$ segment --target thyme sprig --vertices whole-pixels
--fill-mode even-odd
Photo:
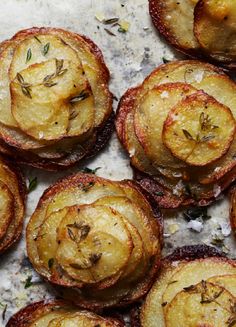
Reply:
[[[54,80],[55,78],[62,75],[67,72],[67,69],[61,69],[63,68],[64,60],[62,59],[60,60],[56,59],[55,61],[56,65],[56,69],[54,73],[52,74],[46,75],[43,80],[43,82],[42,82],[45,87],[51,87],[58,84]]]
[[[188,130],[184,129],[182,129],[182,131],[184,135],[188,140],[193,141],[197,143],[200,143],[207,142],[215,138],[215,135],[211,134],[207,135],[202,135],[203,132],[211,131],[216,129],[220,127],[219,126],[213,125],[209,116],[209,115],[203,112],[200,114],[199,121],[199,131],[196,136],[197,137],[192,136],[190,132]]]
[[[32,56],[32,52],[30,47],[27,51],[26,59],[26,63],[31,60]]]
[[[29,98],[32,98],[31,91],[31,87],[32,85],[24,81],[24,80],[23,76],[19,73],[17,73],[16,78],[19,83],[21,87],[22,93]]]

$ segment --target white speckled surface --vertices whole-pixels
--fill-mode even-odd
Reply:
[[[162,58],[172,59],[176,56],[175,52],[165,45],[152,26],[148,13],[148,0],[6,0],[1,0],[0,5],[0,41],[8,38],[21,29],[36,26],[47,26],[60,27],[84,34],[93,39],[102,50],[107,64],[111,72],[111,90],[118,99],[126,89],[139,83],[157,66],[162,63]],[[29,266],[25,258],[26,254],[24,237],[18,244],[0,259],[0,327],[5,325],[9,317],[18,310],[30,302],[50,297],[52,292],[41,279]],[[173,247],[188,244],[204,243],[209,244],[212,238],[211,234],[215,232],[221,223],[228,223],[228,200],[222,200],[209,209],[209,213],[213,217],[205,223],[200,234],[187,229],[187,223],[182,219],[180,214],[173,213],[171,218],[166,216],[165,232],[166,236],[165,253],[170,252]],[[97,175],[113,179],[131,178],[132,174],[127,157],[122,150],[114,134],[108,148],[96,158],[89,162],[82,164],[92,168],[101,167]],[[26,223],[33,211],[43,190],[61,176],[69,174],[71,170],[58,174],[46,173],[33,169],[25,169],[26,177],[38,177],[38,188],[30,194],[28,200]],[[130,22],[130,30],[125,34],[119,33],[116,26],[112,30],[117,36],[110,36],[104,30],[104,26],[95,19],[95,14],[101,12],[108,18],[117,17]],[[225,243],[230,249],[230,255],[234,257],[235,241],[230,236],[225,239]],[[33,276],[32,280],[34,284],[26,290],[24,287],[27,276]],[[7,303],[7,308],[4,322],[2,318],[2,312]]]

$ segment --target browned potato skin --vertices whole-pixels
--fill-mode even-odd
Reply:
[[[199,48],[200,49],[196,49],[186,48],[182,47],[177,41],[163,21],[162,17],[163,11],[161,1],[155,0],[149,0],[149,12],[154,26],[165,39],[177,50],[193,59],[198,59],[213,63],[214,64],[220,64],[226,71],[231,70],[236,70],[236,63],[230,63],[221,62],[212,57]],[[201,0],[195,5],[194,15],[194,19],[198,19],[196,12],[201,12],[200,11],[203,6],[203,0]]]
[[[97,301],[90,301],[84,296],[79,294],[76,290],[76,282],[72,289],[72,287],[59,279],[57,276],[52,276],[48,278],[42,274],[42,277],[53,284],[54,284],[55,288],[63,298],[73,302],[73,303],[86,309],[95,310],[108,307],[122,307],[134,302],[145,295],[151,287],[156,277],[156,275],[160,265],[160,256],[156,255],[150,264],[150,268],[147,274],[143,279],[138,281],[131,292],[127,296],[120,300],[104,301],[105,302]],[[58,192],[74,185],[87,185],[92,182],[100,181],[101,183],[106,179],[104,179],[92,174],[75,174],[60,180],[55,184],[49,187],[42,195],[36,208],[36,211],[40,211],[45,201],[50,197],[58,193]],[[124,183],[135,189],[144,199],[147,204],[150,204],[153,215],[153,228],[158,236],[160,241],[160,244],[163,245],[163,218],[158,206],[151,196],[146,192],[135,182],[131,180],[126,180],[119,182],[120,186]],[[37,269],[37,273],[41,274],[40,269]],[[91,293],[93,288],[88,288]],[[29,242],[27,242],[27,249],[29,246]],[[30,232],[27,230],[26,235]],[[152,223],[150,219],[150,225]]]
[[[44,314],[48,309],[52,308],[59,306],[66,306],[71,308],[76,309],[73,304],[65,301],[59,300],[53,300],[49,301],[42,301],[33,303],[27,306],[19,311],[14,315],[10,318],[6,326],[7,327],[27,327],[34,322],[34,319],[36,318],[38,318]],[[125,325],[121,322],[115,319],[111,318],[107,318],[108,322],[113,323],[113,327],[124,327]],[[33,315],[37,310],[38,312],[35,317]]]
[[[66,155],[61,159],[45,159],[41,158],[33,152],[27,151],[15,146],[13,138],[7,138],[6,139],[0,138],[0,152],[10,160],[13,159],[21,164],[26,164],[41,169],[51,171],[58,171],[71,167],[83,159],[93,157],[105,147],[114,130],[114,113],[112,109],[113,100],[111,92],[107,89],[107,96],[110,108],[106,115],[102,124],[96,128],[93,142],[89,145],[83,153],[75,149],[70,153]],[[72,35],[74,39],[80,40],[84,40],[92,53],[95,55],[99,63],[101,71],[101,77],[105,84],[108,84],[110,77],[110,73],[106,65],[101,51],[94,42],[85,36],[81,35],[58,28],[44,28],[32,27],[32,28],[19,31],[9,40],[3,41],[0,45],[0,53],[10,42],[19,42],[30,36],[40,33],[45,34],[52,32],[62,32],[68,35]],[[0,54],[0,60],[1,58],[1,52]]]
[[[1,158],[1,160],[12,172],[15,176],[21,199],[20,198],[21,204],[21,208],[20,208],[22,212],[20,221],[18,225],[13,233],[6,233],[4,237],[0,240],[0,255],[7,250],[16,243],[19,239],[21,235],[23,226],[23,220],[25,212],[25,203],[27,194],[27,190],[25,180],[23,174],[20,169],[11,163]],[[16,215],[16,211],[17,209],[15,205],[14,210],[14,216]],[[14,217],[13,220],[11,221],[14,221]]]

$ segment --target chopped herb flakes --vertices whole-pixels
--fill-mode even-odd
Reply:
[[[32,276],[28,276],[25,282],[24,288],[26,289],[32,286],[33,285],[32,280]]]
[[[37,177],[33,177],[35,178],[29,178],[28,190],[28,194],[29,193],[36,189],[38,182]]]

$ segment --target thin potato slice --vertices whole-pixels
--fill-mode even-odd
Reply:
[[[134,121],[135,131],[139,141],[144,149],[146,154],[154,166],[158,166],[178,168],[186,167],[186,164],[172,156],[163,144],[162,139],[162,133],[163,125],[171,109],[179,102],[188,96],[196,92],[196,89],[185,84],[179,83],[171,83],[169,84],[163,84],[150,90],[146,94],[141,100],[139,104],[136,108]]]
[[[14,219],[14,211],[11,210],[14,206],[14,199],[12,194],[6,184],[5,184],[0,181],[0,240],[6,233],[10,223],[11,223],[12,219]]]
[[[209,55],[216,60],[223,62],[236,62],[236,41],[235,37],[236,25],[236,2],[229,0],[224,0],[220,1],[216,0],[200,0],[195,9],[194,16],[194,33],[200,45],[205,52]]]
[[[71,61],[77,64],[81,65],[79,57],[74,49],[64,42],[63,39],[55,35],[46,34],[44,35],[38,35],[32,36],[22,40],[16,47],[14,51],[14,55],[10,67],[9,72],[9,76],[10,80],[13,80],[19,72],[37,63],[40,63],[51,60],[56,58],[62,60]]]
[[[125,224],[121,215],[108,207],[94,205],[82,207],[72,207],[66,216],[61,222],[57,231],[58,235],[57,239],[60,243],[57,252],[57,260],[62,267],[67,271],[70,276],[79,281],[89,284],[97,283],[107,278],[115,275],[125,267],[131,255],[133,246],[132,239],[129,231]]]
[[[236,275],[221,275],[219,276],[215,276],[208,279],[207,282],[212,283],[216,285],[218,285],[229,291],[235,298],[236,296]]]
[[[149,0],[149,8],[152,19],[155,26],[159,31],[163,35],[164,35],[169,42],[180,50],[187,53],[196,55],[198,52],[199,45],[195,37],[193,32],[193,28],[194,8],[198,0],[183,0],[178,2],[173,0]]]
[[[234,234],[236,237],[236,189],[233,187],[230,193],[230,207],[229,214],[231,227]]]
[[[167,304],[171,302],[177,293],[181,292],[185,288],[198,283],[203,280],[207,280],[213,276],[224,275],[234,275],[236,271],[236,266],[235,262],[231,261],[222,261],[222,259],[214,258],[206,258],[208,259],[203,259],[191,261],[181,265],[179,269],[176,269],[175,273],[171,277],[167,286],[163,294],[162,301]]]
[[[37,246],[39,258],[43,265],[45,270],[51,271],[54,267],[54,263],[57,249],[59,245],[57,241],[57,229],[61,221],[66,215],[69,209],[67,207],[55,212],[54,212],[46,218],[43,224],[39,225],[37,229],[38,233],[35,239]]]
[[[236,303],[236,299],[232,294],[222,287],[205,281],[192,286],[178,293],[172,301],[167,305],[165,313],[165,322],[166,327],[171,327],[180,326],[184,322],[184,327],[201,326],[228,327],[234,313],[233,309]]]
[[[177,104],[170,112],[164,124],[162,138],[163,136],[163,142],[173,155],[191,165],[200,166],[204,166],[222,157],[228,150],[233,140],[235,132],[235,121],[230,109],[224,106],[203,92],[200,91],[188,97]]]

